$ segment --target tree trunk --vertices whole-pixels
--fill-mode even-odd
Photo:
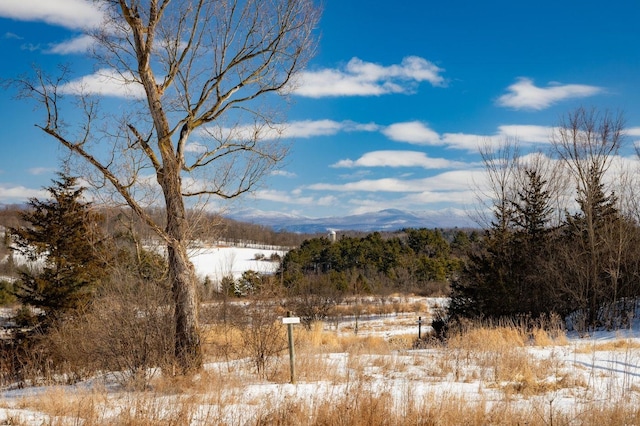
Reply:
[[[183,244],[178,244],[174,247],[168,246],[169,271],[172,284],[172,289],[175,305],[175,358],[182,375],[199,369],[202,365],[202,357],[198,321],[198,306],[194,268],[187,256],[186,250]]]
[[[167,246],[169,277],[172,284],[172,289],[175,305],[175,356],[180,375],[199,370],[202,365],[202,357],[198,321],[198,306],[195,269],[187,254],[188,237],[184,203],[181,192],[181,182],[179,170],[167,170],[157,177],[164,191],[167,219],[166,231],[169,239]]]

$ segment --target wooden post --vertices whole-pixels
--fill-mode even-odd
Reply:
[[[421,331],[422,319],[423,318],[419,317],[418,322],[418,339],[421,340]]]
[[[295,382],[295,355],[293,337],[293,324],[297,324],[301,322],[299,317],[291,317],[291,313],[289,310],[287,313],[287,317],[283,319],[283,323],[287,324],[288,330],[288,340],[290,360],[290,374],[291,383],[294,384]]]

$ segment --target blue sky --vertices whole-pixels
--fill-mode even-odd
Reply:
[[[482,180],[477,146],[487,141],[517,138],[524,149],[546,149],[551,128],[567,113],[579,106],[624,112],[629,145],[640,139],[640,3],[624,0],[601,2],[573,1],[408,1],[391,3],[374,0],[326,1],[318,30],[320,37],[317,53],[302,76],[287,116],[285,136],[292,149],[282,170],[268,178],[254,195],[245,197],[234,208],[254,208],[316,217],[349,214],[393,208],[414,211],[472,208],[474,202],[473,182]],[[71,64],[78,76],[91,74],[92,68],[83,55],[82,27],[98,21],[94,9],[84,0],[1,0],[0,5],[0,47],[3,57],[0,78],[9,79],[30,71],[32,63],[49,70],[61,63]],[[0,97],[1,110],[0,203],[24,202],[29,196],[42,196],[42,187],[49,184],[65,151],[35,127],[38,117],[31,104],[16,100],[12,89],[3,88]]]

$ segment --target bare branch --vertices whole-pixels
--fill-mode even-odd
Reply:
[[[166,244],[174,295],[176,330],[176,356],[184,372],[200,366],[202,362],[198,331],[196,282],[195,271],[187,255],[189,224],[185,196],[214,195],[224,199],[233,198],[254,190],[264,176],[284,158],[286,151],[276,139],[260,140],[264,136],[258,131],[249,137],[211,137],[204,128],[210,124],[224,129],[229,122],[240,128],[248,120],[258,129],[275,121],[275,112],[281,110],[279,98],[269,94],[282,94],[313,52],[314,42],[313,30],[320,14],[311,0],[126,0],[96,0],[103,4],[106,17],[104,27],[92,33],[97,43],[94,53],[97,68],[119,76],[119,81],[138,84],[144,89],[144,98],[121,99],[118,112],[113,110],[103,115],[98,106],[102,100],[90,86],[79,91],[76,85],[66,86],[70,73],[63,69],[59,79],[53,81],[38,71],[33,82],[21,81],[22,93],[38,102],[46,113],[38,127],[92,167],[113,190],[151,227]],[[142,185],[153,186],[154,192],[162,194],[166,216],[164,223],[158,223],[143,209],[137,189]],[[63,123],[64,110],[78,106],[84,117],[71,124]],[[69,105],[59,94],[78,99],[77,105]],[[190,141],[203,148],[195,154]],[[153,176],[144,176],[144,171],[153,171]],[[258,105],[259,97],[267,102]]]

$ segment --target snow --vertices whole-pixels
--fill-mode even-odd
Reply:
[[[272,274],[276,272],[279,266],[279,261],[270,261],[271,256],[275,254],[282,257],[286,254],[286,250],[281,248],[263,248],[259,246],[240,247],[230,246],[219,246],[215,247],[191,249],[190,256],[199,277],[203,279],[207,276],[213,282],[219,282],[223,277],[232,275],[235,279],[240,277],[244,271],[251,270],[263,274]]]
[[[535,382],[542,390],[528,394],[514,390],[527,385],[527,378],[495,379],[496,372],[482,363],[491,363],[492,353],[470,355],[462,349],[435,347],[424,349],[400,348],[386,353],[330,352],[310,353],[297,348],[299,362],[316,362],[327,370],[317,378],[300,380],[297,384],[284,383],[282,378],[270,382],[251,372],[247,360],[218,361],[207,364],[204,368],[215,377],[228,377],[231,370],[236,380],[210,391],[213,395],[199,395],[202,401],[191,418],[191,425],[207,425],[213,412],[219,424],[255,424],[261,409],[284,407],[287,401],[301,401],[310,406],[317,406],[323,402],[347,398],[355,392],[376,394],[389,393],[398,408],[410,401],[434,402],[456,397],[468,404],[478,403],[489,409],[494,405],[508,403],[515,407],[530,408],[548,420],[554,412],[576,415],[596,405],[609,406],[619,402],[632,406],[640,406],[640,322],[636,321],[628,329],[615,331],[597,331],[587,336],[569,333],[566,342],[513,348],[515,356],[522,356],[546,366],[546,375]],[[50,412],[28,405],[24,401],[61,392],[65,395],[86,393],[96,389],[108,396],[95,404],[106,404],[101,410],[106,419],[124,409],[128,409],[136,396],[118,386],[106,375],[71,386],[56,387],[38,386],[22,389],[6,389],[0,395],[0,423],[29,425],[52,424],[82,424],[77,419],[54,417]],[[216,246],[191,249],[190,255],[200,278],[208,277],[215,283],[228,274],[237,278],[247,270],[270,274],[277,270],[278,263],[257,258],[269,259],[274,253],[283,256],[287,250],[276,248]],[[417,318],[421,313],[425,322],[421,331],[428,332],[428,312],[447,305],[447,299],[410,298],[398,296],[397,300],[389,299],[385,303],[423,303],[424,312],[361,315],[357,319],[357,337],[381,337],[388,340],[401,336],[417,337]],[[352,316],[325,322],[325,330],[340,336],[354,336],[356,318]],[[150,392],[147,398],[156,400],[154,406],[161,407],[163,415],[169,413],[181,396]],[[283,354],[278,361],[287,366],[287,355]]]
[[[543,382],[550,390],[528,395],[516,393],[505,396],[506,389],[519,383],[495,382],[479,362],[465,361],[462,352],[458,353],[460,359],[455,359],[456,353],[438,347],[414,350],[395,350],[388,354],[335,352],[311,354],[301,351],[298,356],[311,356],[322,360],[329,374],[316,380],[304,380],[294,384],[263,380],[249,371],[246,360],[212,362],[205,366],[206,371],[223,376],[232,370],[237,382],[217,391],[212,397],[200,396],[204,401],[191,420],[192,425],[206,424],[213,411],[220,424],[254,424],[259,411],[266,406],[273,408],[288,401],[302,401],[312,406],[328,400],[347,398],[354,392],[368,392],[375,395],[390,394],[398,408],[409,400],[430,402],[450,398],[458,398],[466,403],[484,404],[487,408],[507,401],[514,406],[533,407],[544,415],[544,410],[571,414],[579,412],[590,404],[611,404],[617,401],[625,401],[632,406],[640,404],[640,330],[635,327],[624,331],[593,333],[588,339],[569,334],[567,343],[542,346],[528,345],[521,349],[528,357],[551,365]],[[51,414],[23,407],[25,398],[42,397],[58,388],[42,387],[8,390],[1,394],[0,423],[18,420],[25,425],[51,424]],[[360,319],[362,336],[395,335],[398,331],[416,333],[418,325],[405,323],[411,314],[399,314],[380,317],[372,316]],[[117,406],[103,409],[103,413],[118,413],[118,403],[125,404],[134,397],[116,386],[107,387],[108,400]],[[176,397],[160,392],[153,397],[166,415],[176,404]],[[65,394],[85,391],[99,386],[100,380],[96,379],[63,388]],[[346,319],[342,324],[345,328],[334,331],[344,335],[354,332]],[[75,424],[72,420],[56,418],[59,424]],[[444,303],[430,300],[431,305]],[[286,354],[281,361],[286,364]]]
[[[244,271],[251,270],[263,274],[272,274],[276,272],[279,266],[279,262],[270,260],[273,255],[284,256],[289,249],[275,246],[268,246],[253,244],[247,244],[236,246],[225,244],[219,244],[209,247],[197,247],[189,250],[189,256],[193,263],[199,277],[203,280],[207,277],[213,282],[218,282],[226,276],[232,276],[236,279],[240,277]],[[44,257],[35,262],[31,261],[18,252],[13,252],[14,261],[18,266],[27,264],[33,266],[42,267],[44,263]],[[164,248],[156,245],[150,245],[145,248],[164,253]]]

